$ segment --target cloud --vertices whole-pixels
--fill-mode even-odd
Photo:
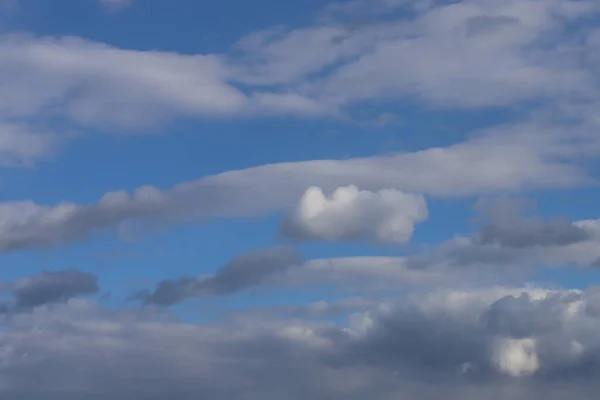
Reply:
[[[368,101],[410,97],[434,106],[457,107],[504,106],[537,99],[567,99],[575,95],[588,97],[594,87],[591,66],[581,64],[579,55],[595,52],[593,35],[585,30],[585,19],[599,11],[594,2],[563,0],[524,0],[519,2],[500,2],[468,1],[421,6],[416,2],[368,2],[371,9],[390,9],[407,6],[416,7],[412,17],[373,22],[350,29],[334,21],[290,31],[274,28],[252,33],[242,39],[231,49],[220,54],[182,54],[164,51],[140,51],[118,48],[73,37],[54,38],[23,35],[0,36],[0,82],[6,94],[0,105],[0,119],[65,117],[73,123],[113,130],[146,129],[179,117],[215,118],[237,116],[288,114],[304,116],[338,116],[341,108]],[[574,47],[567,35],[554,35],[566,26],[574,26],[581,21],[581,33],[590,37],[585,48]],[[109,7],[130,2],[125,0],[103,0]]]
[[[417,1],[355,1],[336,3],[327,10],[329,17],[324,25],[289,31],[271,30],[251,35],[242,42],[249,55],[240,61],[251,65],[238,74],[244,81],[277,84],[290,81],[301,92],[325,102],[348,106],[375,100],[416,99],[431,107],[455,108],[502,107],[537,99],[567,99],[578,93],[584,96],[597,91],[589,66],[581,63],[578,56],[592,52],[592,47],[577,47],[570,40],[572,36],[563,29],[567,26],[578,25],[576,31],[586,36],[590,15],[597,15],[598,6],[596,2],[567,0],[494,2],[474,0],[453,2]],[[358,23],[340,24],[340,11],[343,15],[354,14]],[[388,15],[395,10],[403,11],[386,18],[365,20],[378,14]]]
[[[294,247],[276,247],[256,250],[239,255],[213,274],[194,277],[188,276],[173,280],[165,280],[158,283],[153,291],[145,289],[139,292],[130,299],[161,306],[171,306],[192,298],[205,298],[230,295],[246,290],[257,289],[254,293],[268,293],[274,290],[310,291],[316,288],[322,289],[336,296],[342,293],[351,296],[344,301],[318,302],[310,306],[290,309],[276,307],[263,311],[286,311],[298,316],[325,315],[346,310],[362,308],[373,301],[362,298],[364,294],[380,295],[384,293],[401,291],[406,294],[439,288],[471,288],[476,285],[496,284],[514,284],[522,281],[521,277],[507,277],[500,273],[491,272],[484,274],[473,269],[453,270],[432,267],[419,269],[412,268],[406,257],[363,256],[315,259],[302,261]]]
[[[364,239],[390,243],[407,244],[410,240],[414,230],[414,225],[427,219],[428,215],[427,206],[423,196],[407,194],[397,190],[381,190],[376,192],[362,191],[355,186],[339,187],[328,198],[319,187],[309,187],[293,210],[282,223],[281,231],[284,235],[301,240],[321,240],[334,242],[339,241]]]
[[[541,188],[567,188],[592,183],[591,179],[575,160],[569,164],[568,159],[586,160],[581,148],[590,149],[590,142],[580,141],[581,147],[562,143],[562,135],[548,129],[543,136],[537,136],[542,127],[535,125],[505,127],[477,135],[467,141],[444,148],[432,148],[420,151],[342,160],[317,160],[266,165],[209,176],[165,190],[150,186],[139,187],[131,193],[120,191],[106,193],[97,203],[88,205],[64,202],[53,206],[40,205],[30,201],[0,202],[0,250],[7,251],[58,245],[82,239],[100,230],[113,227],[126,221],[144,221],[159,224],[198,221],[218,217],[248,217],[286,210],[293,206],[309,187],[317,185],[324,191],[331,191],[341,186],[355,185],[366,191],[395,190],[443,197],[464,196]]]
[[[400,397],[410,399],[426,398],[477,399],[487,394],[493,399],[511,398],[526,400],[540,394],[549,399],[564,399],[566,395],[590,399],[598,388],[597,319],[592,311],[598,304],[597,288],[586,291],[555,291],[539,289],[506,288],[491,295],[488,288],[468,292],[431,293],[379,304],[367,311],[355,314],[348,323],[317,322],[258,318],[243,318],[197,325],[183,322],[171,314],[153,309],[105,309],[89,301],[76,300],[51,308],[42,307],[31,313],[17,315],[2,330],[3,343],[1,396],[8,398],[38,399],[87,397],[92,399],[144,397],[153,400],[169,395],[185,400],[206,396],[216,400],[254,397],[267,400],[286,398],[299,393],[315,398],[388,400]],[[561,323],[556,329],[545,330],[545,324],[532,325],[528,338],[490,330],[488,322],[480,317],[491,309],[506,309],[506,299],[521,294],[527,304],[523,313],[517,308],[510,308],[509,320],[522,320],[533,316],[536,321],[554,318]],[[36,375],[36,386],[29,385],[27,378]],[[459,304],[455,300],[458,296],[464,300]]]
[[[516,377],[533,374],[539,369],[539,359],[536,352],[536,344],[535,340],[527,338],[528,339],[505,339],[498,342],[494,351],[494,361],[501,371],[511,376]]]
[[[55,38],[26,35],[5,35],[0,38],[0,81],[6,95],[0,103],[0,119],[15,118],[39,118],[43,120],[53,116],[64,117],[76,124],[112,129],[127,130],[146,129],[176,117],[219,117],[242,115],[283,113],[320,114],[327,111],[320,109],[298,94],[281,94],[274,92],[256,92],[246,95],[230,84],[226,65],[219,55],[187,55],[169,52],[127,50],[74,37]]]
[[[518,201],[502,200],[497,200],[493,204],[486,205],[492,209],[487,211],[491,218],[490,222],[484,225],[476,235],[474,240],[481,245],[497,245],[505,247],[524,248],[539,246],[564,246],[590,240],[592,235],[589,231],[568,221],[558,219],[547,221],[538,218],[526,216],[523,208],[527,204]],[[486,206],[480,203],[479,207]]]
[[[224,295],[236,293],[260,284],[263,280],[274,274],[281,273],[292,267],[301,263],[300,255],[295,248],[287,247],[273,247],[253,251],[239,255],[218,270],[212,275],[205,277],[184,277],[174,281],[161,281],[153,292],[145,291],[139,292],[134,298],[141,300],[148,304],[153,304],[161,306],[171,306],[189,298]]]
[[[74,269],[61,271],[44,271],[40,274],[32,277],[18,279],[7,286],[7,289],[14,299],[14,302],[3,303],[3,308],[8,311],[11,310],[21,311],[48,304],[65,302],[79,295],[92,294],[98,293],[99,289],[96,276]]]
[[[445,273],[432,268],[427,270],[418,270],[410,268],[405,257],[391,257],[359,256],[355,257],[326,258],[309,260],[299,267],[290,270],[273,283],[286,286],[304,286],[333,285],[340,288],[366,290],[370,287],[381,288],[385,287],[397,289],[401,286],[421,286],[432,287],[437,283],[448,284],[449,279]],[[466,274],[460,279],[467,280]]]
[[[564,220],[544,221],[536,219],[526,219],[528,220],[514,221],[514,223],[498,222],[484,226],[476,239],[481,245],[494,244],[507,247],[523,248],[538,246],[560,246],[572,244],[589,240],[590,234],[584,229]]]
[[[10,123],[0,121],[0,166],[32,166],[36,161],[49,158],[56,153],[59,148],[60,140],[56,134],[39,130],[22,123]]]
[[[481,230],[470,236],[458,236],[444,243],[437,245],[433,250],[412,256],[406,261],[410,268],[457,268],[478,266],[478,268],[491,267],[511,267],[511,271],[533,267],[590,267],[595,265],[600,257],[600,220],[588,220],[569,222],[560,220],[548,221],[534,218],[514,219],[509,214],[504,221],[496,220],[483,226]]]
[[[42,124],[60,119],[70,126],[116,132],[149,131],[177,118],[228,119],[232,117],[291,115],[306,117],[347,117],[357,104],[395,99],[423,102],[428,107],[457,108],[503,107],[542,99],[568,104],[574,99],[583,106],[597,97],[596,72],[597,34],[587,24],[598,11],[597,2],[564,0],[504,2],[495,3],[478,0],[457,2],[385,1],[371,2],[355,1],[344,3],[342,8],[358,8],[358,15],[365,15],[365,9],[380,10],[409,9],[409,16],[395,15],[388,19],[344,27],[334,18],[316,25],[289,31],[273,28],[249,34],[230,49],[218,54],[181,54],[174,52],[124,49],[75,37],[38,37],[30,35],[4,35],[0,37],[0,84],[5,95],[0,102],[0,121],[34,121]],[[582,46],[575,46],[571,33],[585,37]],[[124,0],[105,0],[115,4]]]
[[[353,297],[331,302],[323,301],[314,302],[306,306],[300,307],[293,311],[293,315],[301,317],[322,317],[336,317],[348,312],[367,311],[367,310],[376,306],[380,303],[376,300],[369,299],[358,297]]]

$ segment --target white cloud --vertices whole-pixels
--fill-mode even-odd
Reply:
[[[486,106],[511,106],[518,102],[536,99],[565,99],[599,93],[591,66],[581,62],[581,55],[593,52],[593,46],[577,46],[565,31],[565,27],[579,24],[582,36],[589,35],[585,22],[599,10],[597,2],[564,0],[528,0],[495,2],[484,0],[469,0],[447,3],[404,1],[355,1],[340,3],[346,13],[354,8],[358,20],[377,10],[387,12],[395,8],[408,8],[410,17],[402,14],[385,22],[374,20],[348,25],[332,22],[328,24],[285,32],[274,30],[252,35],[242,42],[249,55],[240,62],[252,61],[249,68],[241,65],[239,77],[247,82],[292,84],[300,92],[329,103],[349,105],[380,99],[401,98],[416,99],[434,107],[467,108]]]
[[[283,223],[282,232],[287,235],[302,240],[311,240],[338,241],[362,239],[391,243],[405,244],[409,242],[414,232],[414,225],[427,219],[428,215],[427,205],[423,196],[407,194],[397,190],[381,190],[376,192],[362,191],[355,186],[339,187],[328,198],[319,187],[313,187],[308,189]]]
[[[553,141],[551,131],[540,141],[530,141],[528,134],[539,131],[539,127],[532,126],[516,129],[500,130],[445,148],[434,148],[416,152],[343,160],[321,160],[267,165],[210,176],[165,190],[147,186],[136,189],[133,194],[122,191],[107,193],[97,204],[83,205],[69,203],[53,206],[42,206],[30,201],[0,202],[0,248],[6,251],[22,248],[61,244],[82,238],[101,229],[109,228],[128,220],[149,221],[167,223],[195,221],[217,217],[249,217],[289,209],[309,187],[316,185],[327,191],[351,184],[371,192],[388,189],[439,196],[468,196],[487,193],[509,192],[539,188],[567,188],[592,182],[577,164],[564,162],[570,156],[583,160],[578,147],[569,149],[559,141]],[[588,142],[582,142],[581,147],[589,146]]]
[[[180,117],[213,118],[285,115],[310,116],[341,116],[355,104],[397,98],[424,101],[426,106],[470,108],[484,106],[511,106],[523,101],[542,99],[565,103],[574,99],[586,101],[597,97],[596,72],[596,32],[586,30],[586,21],[598,11],[597,2],[565,0],[529,0],[498,2],[479,0],[445,3],[384,0],[374,2],[352,1],[341,7],[391,10],[400,7],[416,7],[411,17],[347,26],[335,21],[289,31],[276,28],[250,34],[230,50],[219,54],[191,55],[165,51],[142,51],[122,49],[73,37],[58,38],[11,35],[0,36],[0,84],[4,94],[0,102],[0,121],[19,119],[41,123],[58,116],[73,124],[113,131],[146,130]],[[579,34],[586,38],[581,45],[574,44],[569,35],[560,35],[566,26],[580,26]],[[509,162],[498,166],[501,178],[510,167]]]
[[[53,155],[58,149],[60,142],[59,137],[53,133],[40,131],[21,123],[4,123],[0,121],[0,166],[31,166],[38,160],[47,158]]]
[[[500,370],[508,375],[516,377],[533,374],[540,368],[540,362],[536,352],[536,344],[535,340],[530,338],[520,339],[504,339],[499,340],[496,345],[493,353],[494,361]]]
[[[227,69],[219,55],[189,55],[167,52],[126,50],[73,37],[57,38],[43,38],[24,35],[9,35],[0,38],[0,83],[5,94],[0,102],[0,118],[14,117],[27,118],[54,115],[66,116],[76,123],[106,127],[135,128],[146,128],[178,116],[220,117],[236,114],[273,113],[269,108],[275,104],[280,95],[273,93],[254,93],[258,101],[252,100],[228,83]],[[326,112],[311,105],[309,100],[296,95],[281,94],[282,103],[276,112],[311,114]]]

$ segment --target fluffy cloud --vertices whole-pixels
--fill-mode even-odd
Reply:
[[[425,200],[422,196],[407,194],[397,190],[381,190],[376,192],[362,191],[354,186],[337,188],[328,198],[319,187],[312,187],[307,190],[295,208],[283,222],[281,230],[285,235],[302,240],[314,240],[337,241],[363,239],[392,243],[404,244],[409,242],[413,234],[415,224],[426,220],[428,216],[427,206]]]

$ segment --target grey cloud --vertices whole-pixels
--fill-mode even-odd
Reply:
[[[561,312],[571,303],[580,299],[581,295],[573,294],[569,297],[564,295],[550,296],[542,300],[532,299],[529,294],[524,293],[519,296],[507,296],[496,301],[481,317],[482,321],[488,332],[498,335],[504,335],[517,338],[525,338],[534,336],[540,333],[552,333],[561,329],[563,325],[563,316]]]
[[[524,248],[538,246],[563,246],[585,241],[590,239],[591,235],[584,229],[574,225],[568,221],[562,220],[546,221],[529,218],[529,219],[504,222],[498,221],[484,226],[475,239],[477,243],[484,245],[491,244],[496,244],[507,247],[520,248]]]
[[[590,240],[594,234],[584,227],[562,219],[544,220],[537,217],[528,215],[528,211],[535,209],[536,204],[526,199],[512,198],[494,198],[492,199],[483,199],[477,202],[475,206],[482,218],[489,220],[474,237],[475,243],[483,245],[497,245],[512,248],[526,248],[540,246],[565,246]]]
[[[451,240],[436,246],[432,251],[422,253],[409,257],[407,264],[414,268],[426,268],[435,266],[460,267],[476,266],[481,268],[485,267],[510,266],[513,272],[519,269],[536,268],[540,266],[573,267],[593,267],[600,258],[600,237],[599,232],[600,220],[569,221],[562,219],[545,220],[537,217],[527,215],[526,211],[533,209],[535,204],[525,199],[495,198],[477,201],[478,219],[485,221],[478,231],[468,236],[458,236]]]
[[[292,267],[301,263],[301,258],[297,250],[291,247],[273,247],[253,251],[241,254],[219,269],[213,275],[206,277],[184,277],[174,281],[164,281],[159,283],[153,292],[145,291],[139,292],[134,298],[144,301],[145,303],[163,306],[170,306],[180,302],[187,298],[232,294],[260,284],[264,279],[274,274],[283,272]]]
[[[205,397],[213,399],[294,399],[305,395],[315,399],[373,399],[378,400],[436,398],[455,400],[475,400],[480,398],[529,400],[541,395],[552,400],[568,398],[591,399],[596,395],[600,361],[597,318],[584,313],[586,305],[596,303],[591,292],[544,292],[514,299],[523,302],[524,312],[496,297],[480,303],[475,292],[461,305],[456,303],[456,293],[438,298],[434,304],[418,298],[382,305],[355,316],[349,325],[328,323],[310,323],[297,320],[245,319],[196,325],[183,322],[171,315],[151,309],[108,310],[81,300],[36,313],[16,315],[10,327],[2,325],[3,353],[1,395],[5,398],[46,400],[55,398],[74,399],[84,396],[92,400],[142,398],[156,400],[169,396],[184,400]],[[500,309],[507,310],[506,317],[514,323],[533,317],[542,324],[531,324],[526,332],[534,343],[535,369],[523,363],[526,357],[520,332],[492,330],[481,316]],[[545,319],[562,321],[561,329],[546,330]],[[526,371],[526,375],[514,376],[508,372]],[[30,376],[36,376],[36,385],[30,385]]]
[[[300,317],[315,317],[319,318],[328,317],[336,317],[348,312],[365,311],[377,305],[381,301],[358,297],[353,297],[331,302],[321,301],[312,303],[308,305],[293,310],[293,315]]]
[[[24,310],[47,304],[65,302],[79,295],[94,294],[100,290],[97,281],[97,277],[91,274],[82,272],[76,269],[59,271],[45,271],[38,275],[31,277],[21,278],[7,285],[7,289],[14,299],[14,302],[9,302],[3,304],[5,310]]]
[[[518,25],[522,22],[517,18],[510,16],[489,16],[483,15],[481,16],[471,17],[465,21],[465,24],[467,35],[474,36],[481,34],[486,34],[497,32],[503,28],[509,28],[512,26]]]

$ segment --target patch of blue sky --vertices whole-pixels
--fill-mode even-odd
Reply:
[[[194,0],[179,0],[175,2],[166,2],[158,0],[146,0],[142,3],[136,2],[118,12],[104,12],[99,1],[91,0],[63,0],[58,3],[41,0],[23,0],[20,14],[16,16],[22,26],[39,35],[74,35],[120,47],[142,50],[170,50],[190,54],[222,51],[248,33],[285,22],[291,26],[303,25],[313,20],[315,12],[322,7],[322,1],[312,0],[296,2],[284,2],[273,0],[262,0],[258,2],[242,2],[235,0],[228,0],[212,2],[201,2]]]

